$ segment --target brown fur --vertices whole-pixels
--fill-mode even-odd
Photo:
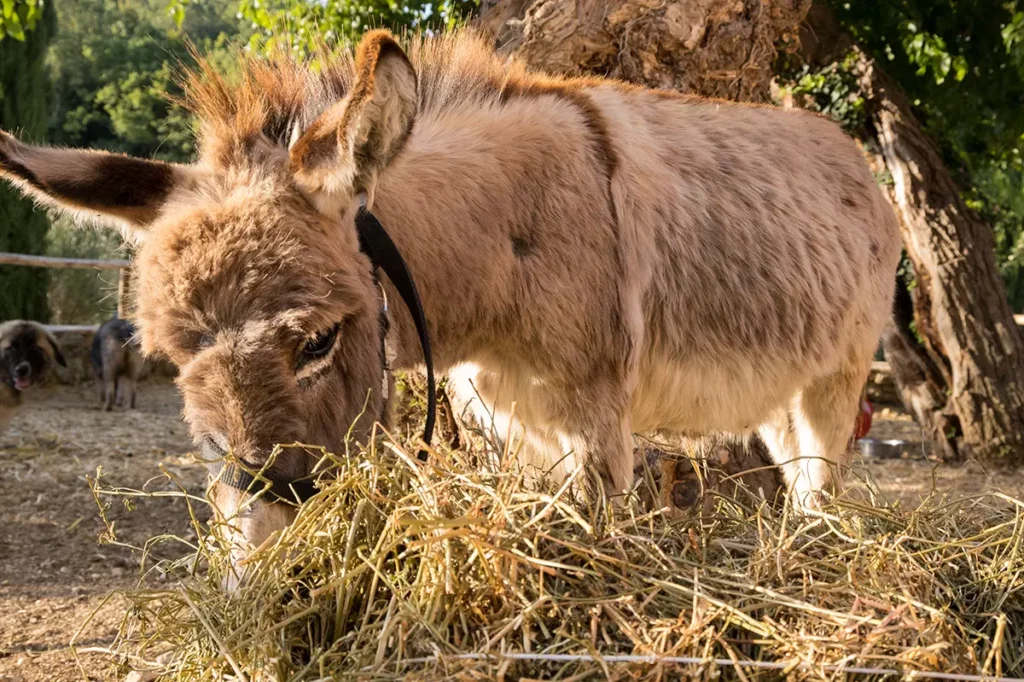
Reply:
[[[460,408],[525,444],[525,463],[560,477],[583,465],[608,493],[620,491],[632,482],[631,432],[759,432],[801,504],[812,504],[843,457],[870,361],[889,310],[899,246],[897,224],[855,145],[832,124],[811,114],[674,96],[598,79],[561,79],[528,72],[519,62],[504,62],[471,33],[411,40],[404,54],[385,32],[371,32],[353,58],[332,55],[316,73],[295,62],[246,57],[233,81],[204,66],[186,84],[187,99],[199,120],[200,159],[167,175],[169,187],[148,191],[158,217],[145,227],[138,263],[138,316],[145,352],[166,354],[176,362],[192,435],[214,453],[228,451],[258,466],[275,443],[302,441],[338,448],[358,414],[357,439],[383,411],[378,317],[381,301],[352,225],[362,191],[410,264],[424,302],[438,366],[449,370]],[[51,202],[77,202],[33,183],[63,151],[42,153],[2,138],[0,172]],[[413,367],[421,361],[414,326],[386,280],[395,367]],[[259,544],[289,516],[277,506],[259,504],[234,527],[247,542]],[[339,324],[341,333],[327,359],[303,365],[305,343]],[[215,485],[214,496],[231,513],[248,503],[238,492]],[[311,462],[293,454],[274,465],[285,475],[302,475]],[[10,164],[10,148],[27,167]]]
[[[137,382],[142,370],[144,362],[138,340],[134,334],[135,330],[130,322],[115,317],[100,326],[93,339],[90,355],[97,384],[99,401],[104,411],[111,411],[114,404],[123,402],[129,409],[135,409]]]
[[[27,387],[18,388],[15,384],[15,370],[17,365],[22,365],[29,369],[29,375],[25,378],[33,384],[38,383],[54,363],[67,366],[56,339],[41,325],[35,322],[24,320],[12,320],[0,324],[0,435],[4,432],[23,403],[23,392]]]

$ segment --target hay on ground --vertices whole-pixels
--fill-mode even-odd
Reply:
[[[151,670],[166,680],[477,679],[608,679],[662,680],[723,675],[725,679],[839,679],[848,668],[1024,676],[1024,562],[1021,502],[997,494],[957,500],[930,499],[914,510],[841,499],[820,518],[799,517],[739,491],[735,499],[720,498],[703,511],[673,518],[630,501],[605,514],[570,500],[566,488],[528,489],[506,455],[498,467],[485,466],[477,448],[438,449],[428,464],[417,461],[414,442],[403,446],[383,437],[371,449],[324,458],[337,472],[277,542],[260,548],[247,583],[231,598],[218,588],[227,568],[225,550],[209,542],[183,561],[159,563],[145,570],[169,575],[164,589],[141,588],[128,594],[131,605],[112,651],[125,670]],[[700,659],[701,663],[631,662],[608,658],[633,655]],[[523,654],[557,660],[527,660]]]

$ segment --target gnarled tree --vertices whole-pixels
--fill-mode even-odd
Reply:
[[[934,141],[921,128],[912,105],[901,89],[838,23],[827,6],[816,1],[801,36],[802,54],[807,61],[818,66],[840,59],[852,49],[867,120],[862,133],[867,147],[876,151],[876,162],[892,176],[889,196],[901,222],[905,249],[913,268],[916,286],[898,295],[894,323],[883,339],[905,402],[947,459],[975,458],[991,462],[1024,463],[1024,339],[1016,325],[995,260],[992,228],[967,206]]]

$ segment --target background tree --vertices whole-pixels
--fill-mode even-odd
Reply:
[[[201,53],[226,54],[231,41],[246,37],[236,17],[235,2],[209,0],[191,5],[180,26],[167,8],[167,0],[92,0],[88,2],[66,2],[61,5],[60,26],[48,63],[56,88],[56,108],[49,126],[49,137],[54,143],[124,152],[132,155],[186,162],[194,152],[189,120],[183,109],[169,99],[180,92],[175,77],[181,65],[191,61],[186,39],[194,44]]]
[[[60,5],[59,31],[46,62],[55,85],[55,105],[49,118],[47,139],[56,144],[112,150],[144,157],[186,162],[194,153],[191,122],[182,108],[172,103],[168,96],[178,94],[175,72],[191,59],[186,40],[193,42],[200,52],[227,61],[233,43],[246,41],[251,33],[237,17],[238,6],[234,0],[208,0],[190,5],[188,13],[176,15],[168,9],[167,0],[92,0],[85,2],[67,0]],[[48,292],[49,307],[54,322],[79,324],[98,323],[110,317],[116,309],[116,271],[51,270]],[[58,217],[48,235],[46,249],[50,255],[89,258],[122,258],[126,256],[120,237],[107,230],[81,230],[66,219]]]
[[[56,22],[55,9],[51,0],[8,0],[2,3],[2,17],[0,21],[0,128],[18,131],[27,139],[39,140],[43,138],[52,100],[49,77],[45,65],[46,49],[54,33]],[[0,251],[39,254],[43,252],[49,222],[45,212],[36,209],[32,201],[22,198],[20,193],[6,186],[0,187]],[[43,270],[0,266],[0,320],[19,318],[46,320],[48,316],[46,301],[47,273]]]
[[[264,50],[277,48],[283,44],[301,54],[306,54],[322,40],[330,42],[354,43],[365,30],[382,27],[398,32],[406,30],[440,30],[452,28],[470,16],[478,6],[478,0],[412,0],[398,4],[392,0],[340,0],[329,2],[310,2],[306,0],[239,0],[239,14],[250,22],[255,31],[250,40],[250,47]],[[176,0],[179,5],[189,0]]]
[[[829,114],[835,102],[857,101],[860,114],[844,121],[874,157],[900,221],[908,260],[895,323],[883,339],[906,403],[947,459],[974,457],[994,462],[1024,463],[1024,339],[1014,322],[1003,278],[1018,287],[1020,271],[1015,254],[1019,249],[1021,215],[1004,210],[1022,195],[1020,149],[1024,115],[1019,106],[1024,90],[1016,26],[1024,23],[1013,2],[905,0],[869,9],[837,4],[835,12],[823,2],[815,3],[801,41],[805,65],[797,90],[811,80],[827,85],[813,88],[808,104]],[[1000,244],[1004,266],[1001,274],[994,254]],[[971,191],[961,192],[958,182],[973,183]],[[844,83],[840,92],[826,83]]]

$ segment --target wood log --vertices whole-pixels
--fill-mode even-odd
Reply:
[[[0,265],[13,265],[34,267],[84,269],[113,269],[126,268],[130,266],[130,262],[126,260],[108,260],[53,257],[10,253],[0,253]]]

